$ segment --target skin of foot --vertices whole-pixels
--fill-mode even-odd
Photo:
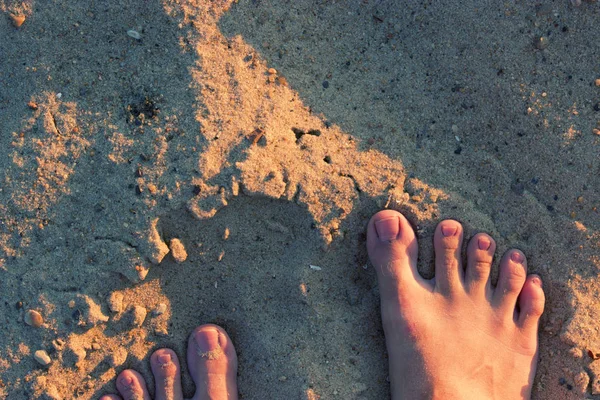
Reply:
[[[392,399],[446,399],[529,399],[536,370],[538,347],[538,323],[544,308],[545,299],[540,277],[532,274],[528,276],[525,256],[521,251],[514,249],[508,250],[501,259],[498,283],[494,288],[490,280],[491,265],[496,246],[494,240],[486,233],[478,233],[467,243],[467,265],[462,264],[461,251],[463,232],[461,224],[453,220],[439,222],[434,235],[435,261],[435,277],[430,280],[424,279],[417,270],[418,246],[414,231],[405,217],[394,210],[383,210],[374,215],[368,223],[367,242],[369,257],[377,272],[381,301],[381,310],[388,354]]]
[[[237,356],[232,341],[224,330],[217,325],[207,324],[197,327],[192,333],[188,341],[187,359],[189,371],[196,386],[196,391],[191,400],[238,400],[237,379]],[[183,400],[183,395],[181,383],[181,370],[178,358],[174,351],[170,349],[163,348],[156,351],[152,355],[150,361],[155,383],[155,400]],[[151,396],[143,377],[137,372],[129,369],[121,372],[117,378],[116,386],[121,396],[109,395],[102,396],[99,400],[150,400]]]

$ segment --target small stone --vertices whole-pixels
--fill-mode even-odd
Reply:
[[[540,36],[542,37],[538,37],[534,40],[534,44],[537,49],[542,50],[548,47],[549,41],[548,43],[548,38],[544,36]]]
[[[596,135],[600,135],[600,129],[595,128],[591,131]]]
[[[159,303],[153,311],[153,315],[157,316],[161,315],[165,313],[167,309],[167,305],[164,303]]]
[[[593,108],[596,111],[600,111],[600,102],[599,102],[595,104]]]
[[[29,325],[37,328],[43,325],[43,318],[40,313],[34,310],[28,310],[25,314],[24,319],[25,323]]]
[[[132,325],[135,327],[140,327],[143,323],[147,315],[147,309],[141,306],[134,306],[132,310]]]
[[[122,311],[122,305],[124,296],[122,293],[118,292],[115,291],[110,294],[107,300],[109,308],[111,312],[118,313]]]
[[[120,366],[124,364],[127,358],[128,354],[125,348],[123,347],[118,347],[110,356],[109,362],[112,367],[115,368]]]
[[[24,15],[18,14],[10,14],[10,16],[12,23],[14,27],[18,28],[24,24],[26,18]]]
[[[323,81],[322,84],[323,88],[325,88],[325,89],[329,87],[329,82],[327,81]]]
[[[277,379],[281,382],[283,382],[287,381],[287,377],[285,376],[281,376]]]
[[[174,259],[177,263],[181,263],[185,261],[187,258],[187,253],[183,244],[179,239],[175,238],[174,238],[170,240],[169,247],[171,251],[171,253]]]
[[[48,354],[45,350],[39,350],[34,353],[34,357],[37,362],[42,365],[45,366],[51,363],[51,360]]]
[[[17,301],[19,302],[16,302],[15,306],[17,310],[21,309],[23,306],[23,302],[21,301]]]
[[[583,196],[579,196],[578,195],[577,200],[578,203],[582,203],[584,199]]]
[[[452,125],[452,127],[451,128],[453,133],[457,133],[459,129],[457,125]]]
[[[59,338],[56,339],[51,342],[55,350],[60,351],[64,348],[65,342],[65,341]]]
[[[227,240],[228,239],[230,235],[230,231],[229,228],[226,227],[223,234],[223,240]]]
[[[141,38],[141,36],[137,31],[133,30],[128,30],[127,33],[127,35],[137,40],[140,40]]]
[[[33,110],[37,110],[39,108],[37,104],[37,103],[33,102],[35,101],[29,101],[31,102],[27,102],[29,103],[27,104],[29,108]]]
[[[273,75],[277,74],[277,70],[274,68],[269,68],[268,71],[269,74]]]

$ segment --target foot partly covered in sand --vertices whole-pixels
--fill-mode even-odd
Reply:
[[[216,325],[208,324],[196,328],[192,333],[188,341],[187,359],[188,368],[196,386],[194,400],[234,400],[238,398],[237,381],[237,357],[232,341],[224,330]],[[158,349],[151,357],[151,365],[156,384],[154,400],[178,400],[183,399],[180,372],[180,363],[175,353],[169,349]],[[123,399],[128,400],[151,400],[150,395],[144,380],[138,372],[131,370],[125,370],[119,374],[116,384]],[[99,400],[120,400],[121,397],[114,395],[106,395]]]
[[[367,245],[370,258],[377,272],[380,290],[382,319],[388,350],[392,399],[526,399],[530,397],[537,362],[538,322],[544,308],[544,293],[539,275],[527,275],[525,256],[518,250],[508,250],[501,260],[497,287],[491,285],[490,272],[495,246],[493,239],[485,233],[476,234],[467,245],[467,266],[462,265],[461,248],[463,237],[462,226],[454,220],[445,220],[439,224],[434,235],[435,259],[435,277],[430,280],[423,279],[417,270],[418,247],[414,231],[404,216],[396,211],[384,210],[374,215],[368,224]],[[233,344],[223,329],[213,325],[202,325],[192,333],[188,346],[188,366],[196,385],[194,400],[237,400],[237,361]],[[152,355],[151,362],[156,384],[155,400],[183,400],[178,359],[171,349],[159,349]],[[141,374],[125,369],[117,379],[117,388],[125,400],[151,399]],[[119,396],[109,395],[99,400],[118,400]]]

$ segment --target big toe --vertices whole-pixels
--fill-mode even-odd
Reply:
[[[190,336],[188,343],[187,360],[189,369],[196,386],[196,393],[193,400],[207,400],[211,399],[234,400],[238,398],[237,384],[236,380],[237,374],[237,356],[232,342],[228,335],[221,327],[211,324],[206,324],[196,328]]]
[[[413,286],[415,282],[419,282],[422,286],[428,284],[419,274],[417,268],[418,246],[414,231],[406,218],[399,212],[392,210],[382,210],[373,215],[368,224],[367,231],[367,248],[370,260],[377,272],[380,290],[382,297],[386,297],[386,292],[396,293],[399,288]]]
[[[183,399],[182,389],[181,385],[180,366],[178,359],[173,350],[164,348],[155,351],[151,357],[151,365],[155,380],[156,389],[155,392],[155,400],[179,400]]]
[[[150,396],[145,382],[141,374],[133,370],[128,369],[121,372],[117,379],[117,388],[124,400],[150,400]]]

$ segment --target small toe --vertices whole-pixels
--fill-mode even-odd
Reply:
[[[541,278],[537,275],[532,274],[528,276],[520,294],[518,299],[519,309],[519,314],[518,325],[524,333],[524,334],[533,338],[537,338],[539,320],[544,310],[545,300],[545,295],[542,286]]]
[[[500,268],[498,282],[493,295],[493,303],[500,311],[510,318],[514,318],[517,299],[526,280],[527,272],[526,258],[522,252],[516,249],[512,249],[505,253],[500,263]]]
[[[124,400],[151,400],[144,378],[136,371],[127,369],[120,373],[117,379],[117,388]]]
[[[155,351],[151,357],[151,366],[155,380],[155,400],[182,400],[183,396],[181,384],[180,365],[177,356],[173,350],[164,348]]]
[[[112,394],[108,395],[106,395],[102,396],[99,400],[122,400],[122,398],[120,396]]]
[[[464,272],[462,266],[460,253],[462,244],[463,232],[462,225],[458,222],[454,220],[445,220],[439,223],[434,234],[435,262],[435,283],[437,291],[446,295],[453,293],[462,288],[462,284],[464,277]]]
[[[465,287],[468,293],[487,297],[491,297],[491,291],[490,274],[492,261],[496,246],[495,241],[488,235],[484,233],[478,233],[469,242],[467,250],[467,267],[465,273]]]
[[[190,337],[188,343],[187,360],[190,373],[196,385],[196,393],[193,399],[198,400],[220,399],[225,400],[234,400],[238,398],[237,383],[237,357],[235,349],[231,340],[223,328],[212,324],[206,324],[195,328]]]

